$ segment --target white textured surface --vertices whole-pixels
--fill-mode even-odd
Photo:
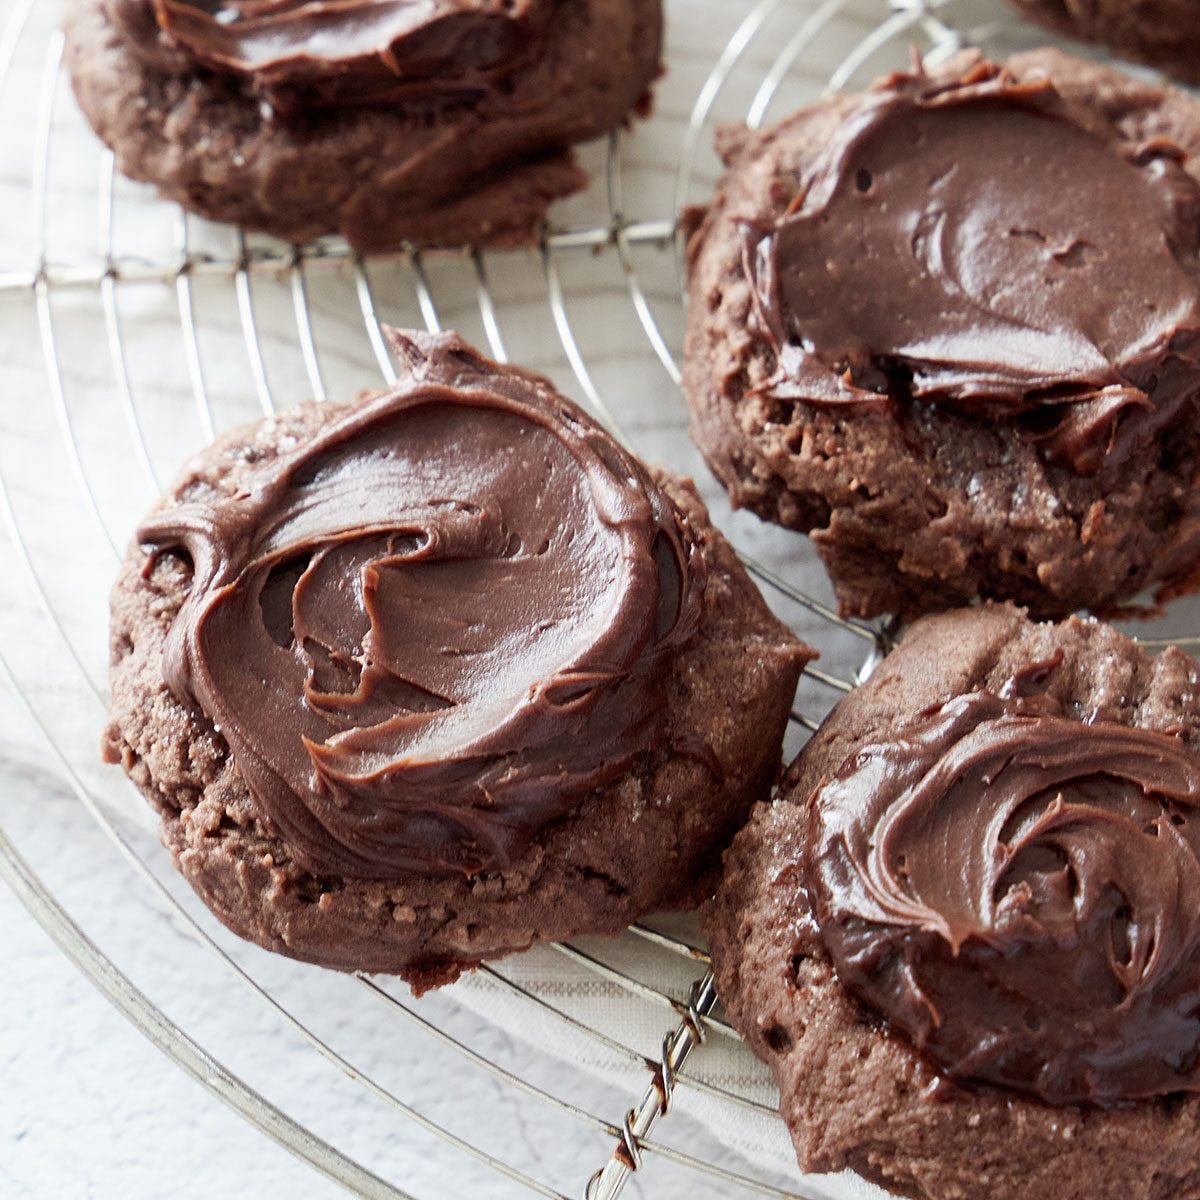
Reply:
[[[12,693],[0,683],[0,823],[71,916],[168,1015],[232,1069],[322,1136],[418,1197],[514,1197],[532,1194],[447,1146],[328,1064],[186,931],[189,916],[274,999],[374,1080],[435,1123],[571,1196],[611,1151],[611,1139],[467,1063],[358,982],[278,960],[225,936],[166,865],[144,806],[118,774],[95,761],[103,708],[88,685],[104,686],[106,597],[115,557],[143,508],[205,434],[188,376],[174,285],[142,284],[115,288],[135,410],[154,471],[146,472],[121,407],[99,288],[55,289],[41,315],[27,290],[0,291],[0,492],[11,506],[10,537],[0,541],[0,652],[62,757],[59,761]],[[187,1079],[95,993],[6,891],[0,890],[0,1198],[188,1200],[275,1195],[314,1200],[342,1194]],[[646,455],[695,473],[727,530],[794,582],[827,599],[828,588],[806,542],[729,513],[685,435],[682,403],[639,326],[616,255],[559,254],[567,311],[596,386]],[[611,1121],[647,1086],[646,1069],[477,980],[411,1006],[413,1012],[529,1082]],[[196,280],[195,297],[209,397],[218,426],[255,417],[266,400],[289,405],[313,391],[300,358],[288,275],[258,274],[252,285],[270,395],[256,387],[231,277]],[[670,0],[670,66],[653,123],[638,126],[624,146],[626,216],[647,220],[671,215],[684,122],[730,33],[756,6],[748,0]],[[0,100],[0,278],[39,263],[37,135],[46,56],[57,5],[33,0],[31,24]],[[716,102],[715,119],[743,118],[776,55],[819,9],[849,13],[814,35],[769,115],[811,96],[890,10],[883,0],[779,0]],[[56,93],[47,184],[47,261],[57,268],[101,263],[102,159],[60,82]],[[648,1056],[675,1019],[669,1011],[637,1000],[545,950],[502,966],[508,976]],[[735,1172],[752,1169],[782,1185],[796,1176],[777,1124],[685,1093],[656,1135]],[[584,395],[553,324],[538,255],[487,256],[503,334],[511,356],[551,374],[570,395]],[[306,272],[326,386],[339,397],[379,382],[349,269],[317,265]],[[118,179],[113,234],[116,256],[173,262],[177,213]],[[471,270],[458,258],[427,264],[442,322],[484,341]],[[672,254],[643,247],[633,256],[668,344],[677,350],[682,322]],[[743,1193],[653,1158],[629,1194],[664,1200],[721,1200]],[[697,968],[627,942],[589,949],[676,996],[683,995]],[[761,1068],[714,1037],[693,1066],[764,1102],[772,1092]],[[380,315],[396,325],[422,322],[411,269],[400,262],[371,268]],[[847,674],[862,647],[792,606],[781,612],[822,649],[826,669]],[[123,861],[65,781],[67,772],[127,838],[179,912]],[[607,222],[603,148],[591,150],[596,187],[555,214],[564,228]],[[859,80],[904,62],[908,43],[938,32],[934,26],[901,28],[861,65]],[[697,141],[695,200],[712,184],[711,120]],[[48,311],[63,371],[59,408],[43,363]],[[62,435],[69,425],[101,519],[90,510]],[[193,237],[218,256],[232,253],[229,233],[193,224]],[[996,0],[950,0],[944,12],[992,19]],[[817,714],[830,695],[808,685],[799,702]],[[72,650],[40,612],[34,575]],[[1,25],[24,0],[0,0]],[[1200,625],[1190,604],[1177,623]]]
[[[281,962],[227,938],[172,876],[141,801],[94,757],[102,713],[85,680],[103,688],[105,599],[114,566],[108,538],[120,546],[157,489],[133,448],[112,365],[101,298],[93,289],[53,292],[49,308],[62,369],[63,407],[57,410],[42,361],[46,326],[27,292],[0,294],[0,469],[19,542],[0,546],[0,649],[81,785],[102,802],[170,893],[282,1004],[388,1090],[444,1127],[569,1195],[576,1195],[613,1143],[468,1065],[347,980]],[[340,1193],[186,1078],[103,1001],[4,892],[0,1014],[0,1196],[182,1198],[279,1193],[306,1200]],[[0,777],[0,822],[69,913],[170,1017],[228,1065],[335,1145],[418,1197],[527,1195],[518,1185],[454,1152],[345,1079],[193,943],[85,813],[12,697],[0,690],[0,727],[11,731]],[[649,1080],[645,1069],[565,1031],[524,1003],[475,986],[412,1007],[481,1054],[591,1113],[616,1121]],[[592,376],[648,454],[699,473],[700,463],[683,432],[683,407],[637,325],[615,256],[562,255],[563,286]],[[174,288],[133,286],[116,290],[134,400],[156,474],[166,480],[205,438],[187,375]],[[725,40],[750,6],[697,0],[673,5],[672,76],[660,94],[658,119],[628,139],[626,211],[647,218],[669,214],[682,119]],[[0,108],[0,271],[38,264],[38,127],[53,6],[36,2]],[[47,260],[58,267],[97,263],[102,159],[60,81],[55,96],[46,185]],[[545,278],[537,255],[488,256],[503,332],[512,357],[550,372],[573,396],[582,394],[550,319]],[[195,298],[208,391],[217,425],[255,418],[260,406],[230,279],[197,280]],[[596,983],[548,953],[514,968],[550,998],[652,1056],[674,1016]],[[308,280],[326,385],[335,396],[378,382],[349,271],[312,268]],[[273,400],[286,405],[312,392],[299,360],[288,280],[256,276],[253,291]],[[170,262],[177,215],[118,179],[113,232],[115,254]],[[483,340],[472,280],[456,260],[428,267],[443,321]],[[673,345],[681,326],[671,252],[638,250],[652,303]],[[393,324],[421,323],[409,270],[385,265],[371,271],[380,311]],[[631,1193],[667,1199],[726,1192],[694,1175],[652,1160]],[[682,1095],[667,1137],[735,1170],[748,1165],[704,1131]],[[598,188],[558,214],[566,227],[606,222],[602,146],[590,153]],[[805,546],[743,519],[744,542],[780,566]],[[37,608],[38,595],[20,560],[20,541],[83,669],[77,666]],[[91,512],[61,435],[69,419],[102,522]],[[218,255],[232,252],[228,234],[195,223],[192,235]],[[775,1162],[787,1169],[787,1146],[767,1122]],[[762,1072],[746,1059],[750,1087],[770,1098]],[[697,968],[676,971],[671,990],[682,995]],[[707,130],[696,157],[712,178]],[[757,78],[774,48],[768,42],[758,51]]]
[[[114,1009],[64,957],[7,888],[0,888],[0,943],[3,947],[0,986],[0,1193],[6,1200],[99,1200],[120,1196],[136,1200],[201,1200],[256,1195],[255,1181],[269,1180],[272,1189],[300,1200],[333,1200],[345,1193],[275,1146],[178,1070]],[[73,802],[46,779],[6,769],[0,779],[0,788],[42,808],[38,825],[48,846],[61,847],[72,882],[59,893],[68,904],[97,904],[91,859],[70,811]]]

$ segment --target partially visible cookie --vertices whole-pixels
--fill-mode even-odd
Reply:
[[[661,0],[440,0],[430,3],[359,0],[336,4],[201,3],[196,0],[68,0],[65,15],[68,66],[80,106],[127,176],[154,184],[163,195],[203,215],[298,242],[341,231],[358,252],[393,250],[406,242],[424,245],[513,244],[531,241],[551,202],[587,185],[570,147],[616,128],[646,102],[661,59]]]
[[[772,615],[686,480],[644,467],[542,378],[488,361],[453,335],[393,334],[403,376],[396,388],[349,405],[313,405],[228,434],[194,460],[138,532],[112,594],[112,709],[104,746],[161,813],[163,838],[190,884],[230,929],[272,950],[337,968],[398,973],[419,989],[447,981],[485,958],[582,933],[615,933],[648,911],[690,906],[709,893],[720,851],[779,774],[782,739],[800,669],[812,654]]]
[[[1010,0],[1022,14],[1062,34],[1106,44],[1121,55],[1157,66],[1188,82],[1200,82],[1200,6],[1192,0],[1021,0]]]
[[[1191,587],[1200,554],[1197,494],[1200,412],[1200,102],[1048,50],[995,65],[968,53],[937,69],[890,76],[864,94],[827,97],[765,132],[725,131],[723,149],[728,168],[711,207],[692,221],[685,379],[693,436],[735,503],[811,536],[833,579],[842,613],[913,615],[986,597],[1018,601],[1040,615],[1111,611],[1149,585],[1168,594]]]
[[[760,805],[727,854],[722,887],[702,915],[725,1013],[779,1080],[782,1113],[805,1171],[853,1170],[900,1195],[926,1200],[1197,1200],[1200,1186],[1200,666],[1175,648],[1153,657],[1108,626],[1073,618],[1059,625],[1033,623],[1011,606],[988,606],[920,620],[866,684],[844,699],[792,767],[776,804]]]

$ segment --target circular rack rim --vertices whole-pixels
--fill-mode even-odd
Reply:
[[[309,302],[309,274],[325,266],[350,266],[364,331],[384,382],[396,381],[376,306],[369,264],[335,238],[282,253],[252,251],[239,231],[234,256],[224,258],[192,252],[189,217],[178,211],[175,260],[155,263],[114,258],[113,215],[114,159],[103,154],[98,184],[101,260],[97,265],[67,266],[47,261],[47,192],[54,112],[62,70],[62,35],[48,36],[38,103],[31,186],[36,266],[29,272],[0,269],[0,297],[21,293],[32,298],[51,403],[80,500],[115,557],[120,545],[104,518],[84,465],[66,398],[51,296],[64,291],[87,290],[99,295],[117,401],[143,475],[156,493],[163,490],[135,407],[117,297],[118,284],[154,283],[174,289],[187,375],[201,427],[210,441],[216,430],[195,315],[194,282],[209,277],[231,280],[258,404],[265,416],[276,412],[256,316],[252,280],[261,272],[285,273],[290,287],[299,350],[313,398],[324,400],[326,388]],[[650,1138],[679,1088],[688,1088],[767,1114],[772,1109],[686,1073],[686,1062],[707,1036],[737,1037],[714,1013],[717,1000],[704,949],[644,926],[633,926],[631,935],[695,967],[700,974],[685,1001],[633,978],[568,944],[553,948],[574,965],[662,1009],[666,1031],[658,1058],[647,1056],[551,1004],[487,964],[480,971],[547,1021],[563,1022],[651,1075],[643,1096],[618,1123],[575,1107],[460,1042],[366,975],[354,976],[359,989],[484,1072],[615,1142],[615,1152],[583,1185],[585,1200],[615,1200],[648,1154],[765,1197],[819,1196],[774,1187]],[[203,1086],[281,1145],[342,1186],[372,1200],[410,1200],[408,1195],[296,1121],[225,1066],[157,1007],[82,930],[0,827],[0,875],[70,959],[133,1024]],[[621,132],[608,140],[605,180],[609,221],[601,226],[544,230],[538,248],[553,325],[584,398],[620,439],[628,442],[594,380],[571,325],[558,263],[566,252],[615,251],[636,316],[660,365],[676,385],[682,379],[679,364],[655,316],[635,263],[635,246],[675,247],[682,291],[682,246],[676,218],[626,221]],[[54,762],[82,807],[173,917],[299,1040],[354,1078],[382,1104],[531,1194],[562,1200],[569,1198],[439,1125],[411,1107],[312,1031],[220,946],[164,885],[96,799],[26,692],[1,646],[0,676],[39,731]],[[746,115],[749,126],[759,127],[793,64],[852,0],[756,0],[743,18],[699,90],[688,119],[674,183],[674,214],[687,202],[700,143],[722,90],[767,20],[791,4],[804,14],[762,78]],[[829,74],[829,89],[840,90],[880,48],[920,32],[929,45],[927,60],[947,56],[974,40],[950,19],[958,0],[880,0],[880,21]],[[862,643],[866,660],[856,679],[844,679],[809,665],[805,674],[834,698],[850,691],[891,643],[888,624],[849,621],[743,553],[741,559],[761,584]],[[0,468],[0,519],[37,607],[97,705],[105,706],[103,687],[91,676],[44,584],[13,506],[8,480]],[[475,280],[476,302],[490,352],[502,362],[508,358],[484,257],[470,248],[463,253]],[[36,0],[17,0],[0,35],[0,92],[4,87]],[[420,312],[429,331],[442,326],[421,253],[409,251],[398,259],[409,272]],[[810,732],[820,723],[797,709],[791,720]]]

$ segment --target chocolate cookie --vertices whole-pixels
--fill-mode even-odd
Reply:
[[[225,436],[193,462],[138,532],[113,593],[111,721],[103,744],[160,812],[164,839],[189,882],[230,929],[271,949],[336,968],[396,972],[421,989],[447,981],[484,958],[581,933],[616,933],[640,915],[699,901],[725,843],[777,777],[782,736],[802,664],[813,656],[770,613],[686,480],[644,468],[542,378],[486,360],[453,335],[392,334],[405,378],[392,390],[349,405],[312,405]]]
[[[80,105],[124,173],[205,216],[298,242],[340,231],[359,252],[396,249],[401,243],[513,245],[531,240],[550,203],[587,185],[569,147],[614,129],[646,101],[661,58],[661,0],[400,0],[278,4],[254,0],[67,0],[65,23],[68,65]]]
[[[778,1078],[782,1109],[803,1168],[820,1172],[850,1168],[887,1188],[921,1200],[1035,1200],[1196,1200],[1200,1187],[1200,665],[1173,648],[1153,658],[1126,637],[1095,621],[1037,625],[1009,605],[925,617],[863,687],[846,698],[792,766],[776,804],[760,806],[728,852],[719,894],[703,914],[725,1012]]]
[[[1196,482],[1200,448],[1200,192],[1192,152],[1200,146],[1200,103],[1047,50],[998,66],[966,53],[939,70],[892,75],[864,94],[826,98],[767,132],[725,131],[723,150],[729,167],[711,209],[693,219],[685,374],[694,437],[735,502],[812,537],[831,574],[844,614],[917,613],[985,597],[1017,600],[1042,615],[1111,610],[1151,584],[1165,597],[1191,586],[1200,556]]]
[[[1157,66],[1189,82],[1200,82],[1200,6],[1192,0],[1078,0],[1010,0],[1022,14],[1060,33],[1106,44],[1122,55]]]

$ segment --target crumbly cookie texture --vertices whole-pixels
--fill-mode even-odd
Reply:
[[[648,911],[690,907],[710,893],[719,852],[778,775],[781,742],[800,668],[811,655],[769,611],[723,537],[713,529],[691,482],[659,471],[656,481],[696,531],[708,569],[703,618],[694,638],[665,666],[669,729],[660,749],[640,755],[626,775],[585,798],[571,814],[544,827],[513,868],[474,876],[361,880],[312,875],[301,867],[258,808],[220,732],[199,708],[181,703],[163,681],[164,640],[190,588],[190,566],[179,554],[162,554],[148,572],[144,550],[132,546],[113,591],[111,642],[112,706],[103,749],[108,760],[120,763],[162,816],[162,835],[182,873],[223,922],[236,932],[270,949],[335,968],[399,973],[418,990],[444,983],[486,958],[579,933],[614,934]],[[354,405],[308,405],[258,425],[233,431],[195,459],[160,505],[230,496],[275,456],[315,436]],[[716,786],[708,746],[724,778]]]
[[[910,617],[983,598],[1017,601],[1039,616],[1060,617],[1080,609],[1111,614],[1148,586],[1159,586],[1161,600],[1193,588],[1200,526],[1200,416],[1193,401],[1179,420],[1128,457],[1087,475],[1047,458],[1032,437],[1016,436],[1010,423],[972,418],[937,403],[865,407],[780,400],[765,384],[777,374],[776,353],[758,328],[755,296],[744,261],[746,225],[772,226],[787,209],[802,171],[859,111],[862,96],[839,96],[822,100],[762,133],[727,128],[719,141],[728,169],[710,208],[690,214],[690,281],[684,384],[691,411],[691,434],[735,502],[767,519],[810,535],[830,574],[842,613],[861,617],[896,611]],[[1004,66],[1018,82],[1050,78],[1064,99],[1130,148],[1167,138],[1186,154],[1185,168],[1195,176],[1200,148],[1200,107],[1193,98],[1048,49],[1016,56]],[[971,70],[974,59],[961,57],[930,73],[932,79],[951,79]]]
[[[905,1038],[891,1031],[840,984],[818,931],[799,871],[806,801],[858,748],[902,731],[905,717],[979,688],[997,690],[1023,667],[1064,655],[1048,686],[1051,694],[1072,710],[1124,725],[1160,730],[1180,730],[1192,751],[1200,750],[1200,690],[1196,663],[1174,648],[1153,657],[1107,626],[1073,619],[1057,626],[1034,624],[1012,606],[989,606],[921,620],[864,686],[842,702],[789,772],[777,803],[759,805],[727,854],[722,885],[702,914],[724,1010],[754,1051],[771,1066],[781,1090],[781,1109],[804,1171],[852,1170],[903,1196],[927,1200],[1037,1200],[1050,1194],[1069,1200],[1191,1200],[1200,1197],[1200,1097],[1182,1094],[1116,1108],[1054,1107],[1007,1090],[949,1085]]]
[[[237,77],[206,70],[157,44],[153,13],[145,0],[67,0],[64,19],[67,61],[78,102],[102,140],[115,152],[120,171],[203,216],[297,242],[341,232],[360,253],[396,250],[401,244],[515,246],[532,241],[551,203],[586,186],[589,180],[576,163],[570,147],[620,126],[636,109],[647,107],[650,86],[660,67],[662,0],[564,0],[543,56],[483,100],[407,110],[402,103],[311,108],[280,118]],[[154,49],[138,54],[137,41]]]
[[[1143,0],[1135,4],[1122,0],[1010,0],[1022,14],[1059,33],[1106,44],[1117,53],[1161,68],[1187,82],[1200,82],[1200,11],[1191,0]]]

